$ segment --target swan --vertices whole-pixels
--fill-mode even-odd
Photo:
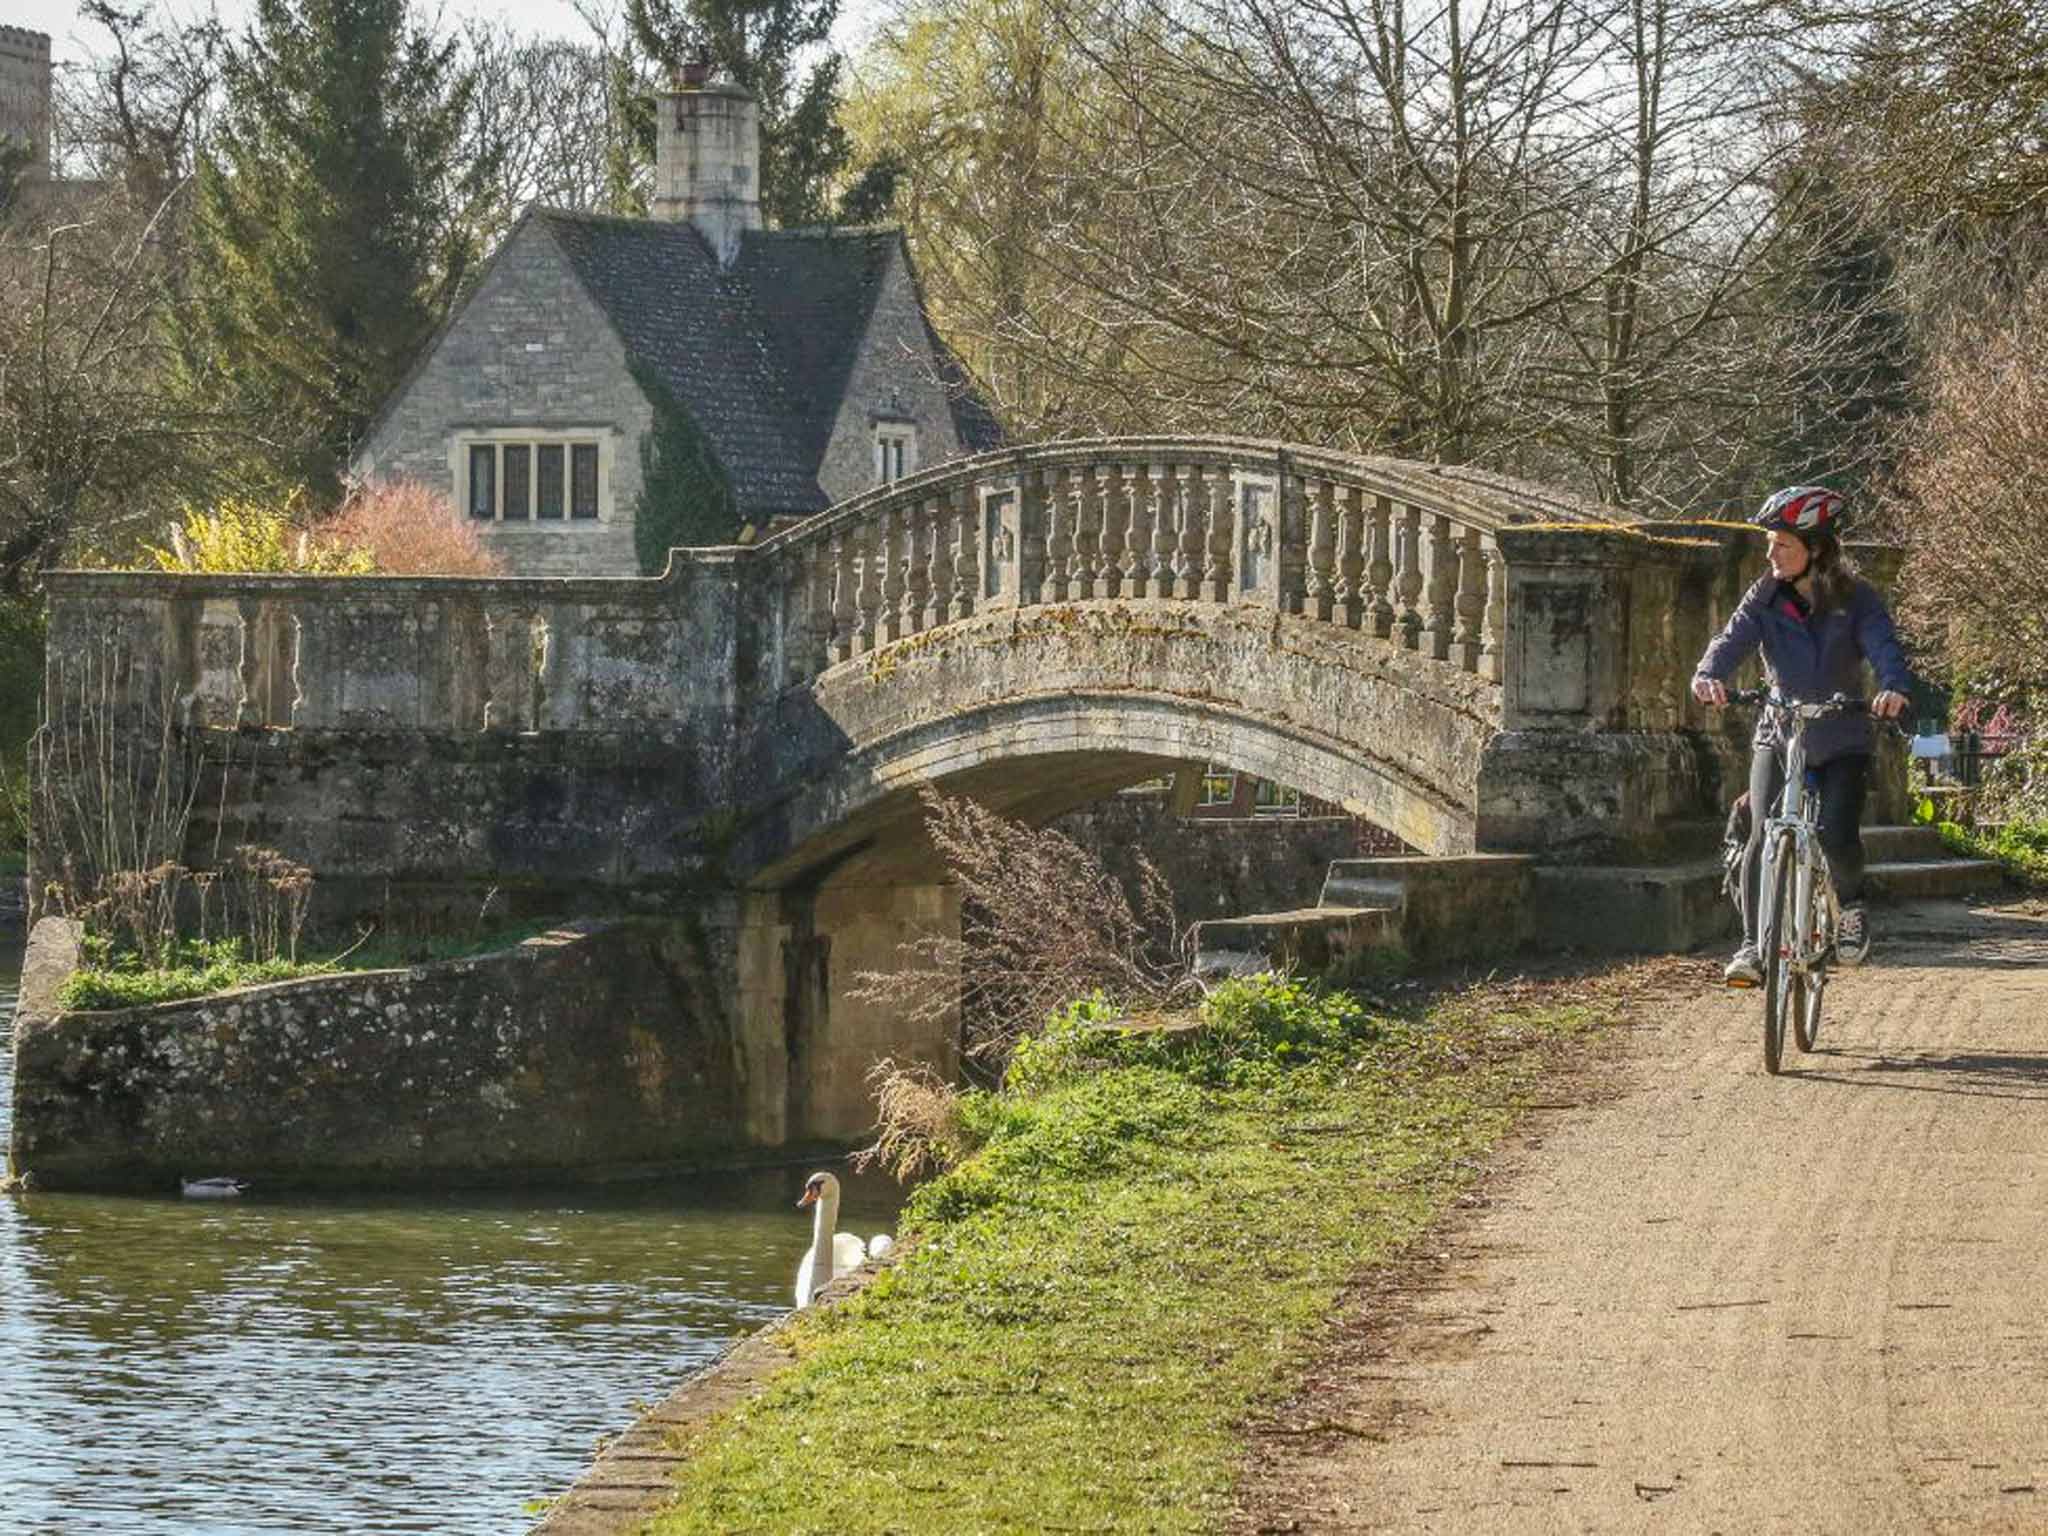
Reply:
[[[801,1261],[795,1284],[795,1305],[802,1309],[840,1273],[848,1273],[873,1260],[879,1260],[894,1248],[893,1239],[882,1233],[865,1244],[854,1234],[836,1231],[841,1186],[830,1172],[818,1172],[809,1177],[797,1208],[814,1207],[814,1229],[812,1246]]]
[[[191,1199],[220,1199],[241,1196],[248,1186],[245,1181],[224,1177],[212,1177],[197,1180],[181,1179],[182,1196]]]

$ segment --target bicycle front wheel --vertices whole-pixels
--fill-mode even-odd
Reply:
[[[1797,942],[1798,916],[1792,912],[1795,889],[1794,851],[1790,837],[1783,837],[1768,853],[1763,883],[1768,885],[1770,898],[1759,937],[1764,977],[1763,1047],[1766,1072],[1776,1076],[1781,1070],[1786,1020],[1802,1015],[1805,1002],[1803,976],[1792,970],[1789,963]]]
[[[1811,897],[1800,933],[1800,948],[1809,958],[1809,967],[1802,979],[1801,996],[1796,1000],[1793,1012],[1795,1040],[1801,1052],[1811,1053],[1816,1049],[1826,978],[1823,962],[1829,940],[1827,920],[1828,898],[1824,882],[1818,877],[1812,881]]]

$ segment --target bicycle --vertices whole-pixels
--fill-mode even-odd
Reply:
[[[1780,723],[1785,773],[1777,813],[1766,819],[1758,891],[1758,945],[1764,980],[1763,1046],[1766,1071],[1775,1076],[1781,1071],[1785,1030],[1789,1019],[1799,1050],[1812,1053],[1817,1042],[1829,965],[1834,958],[1840,907],[1819,838],[1817,781],[1806,768],[1805,730],[1813,720],[1868,711],[1866,702],[1839,694],[1820,704],[1799,704],[1780,699],[1764,688],[1728,691],[1730,704],[1755,704],[1773,712]]]

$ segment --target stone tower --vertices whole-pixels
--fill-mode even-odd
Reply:
[[[51,38],[46,34],[11,26],[0,26],[0,133],[33,146],[34,156],[25,174],[44,180],[50,175],[50,139],[52,79]]]
[[[711,82],[709,67],[701,62],[684,67],[674,89],[658,96],[655,186],[650,210],[655,218],[692,222],[703,234],[722,265],[729,265],[737,256],[743,232],[762,228],[759,192],[760,160],[758,103],[743,87],[729,81]]]

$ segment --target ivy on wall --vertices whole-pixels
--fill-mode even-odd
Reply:
[[[635,361],[630,372],[653,408],[653,426],[640,442],[642,486],[635,508],[635,550],[644,575],[658,575],[665,569],[671,547],[730,543],[738,532],[739,521],[731,485],[710,444],[678,400],[652,370]]]

